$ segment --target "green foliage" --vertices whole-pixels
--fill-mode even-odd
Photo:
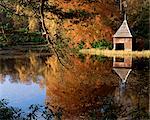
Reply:
[[[21,32],[26,33],[28,32],[28,29],[26,28],[21,28],[17,31]]]
[[[0,46],[4,46],[8,45],[6,46],[19,45],[24,44],[30,42],[32,42],[36,44],[37,43],[42,43],[42,44],[46,43],[46,41],[41,35],[34,33],[27,33],[24,31],[22,32],[18,32],[10,34],[4,34],[3,36],[3,33],[0,37]]]
[[[7,10],[7,9],[0,6],[0,18],[1,16],[0,24],[0,28],[3,29],[8,29],[6,30],[11,29],[12,29],[13,25],[12,16],[13,14]]]
[[[68,46],[69,44],[69,40],[65,38],[61,32],[59,30],[56,35],[55,33],[55,37],[53,42],[55,45],[54,46],[57,51],[61,57],[65,58],[65,55],[64,54],[68,52],[69,52]],[[64,51],[65,51],[65,52],[64,53]]]
[[[64,39],[60,37],[58,39],[57,37],[56,45],[56,49],[63,49],[68,47],[68,45],[69,41],[66,39]]]
[[[81,54],[79,54],[78,57],[81,61],[81,62],[85,62],[85,55]]]
[[[7,29],[12,29],[13,28],[13,24],[11,20],[11,18],[7,18],[7,17],[1,21],[0,22],[0,29],[9,30]]]
[[[145,110],[145,108],[140,108],[136,107],[132,109],[131,108],[129,115],[131,115],[133,120],[139,120],[137,119],[144,120],[148,120],[149,119],[149,115],[148,114]]]
[[[133,29],[134,35],[135,37],[139,37],[140,36],[146,39],[148,39],[149,35],[149,4],[144,4],[142,8],[143,9],[139,9],[136,14],[129,14],[129,20],[132,21],[136,21],[134,22],[135,24],[133,26],[132,31]]]
[[[6,29],[4,30],[12,29],[12,24],[10,23],[2,23],[0,24],[0,28]]]
[[[19,113],[20,115],[20,110],[19,110],[15,108],[10,107],[8,106],[8,102],[6,100],[2,99],[0,102],[0,120],[9,120],[20,119]]]
[[[36,42],[34,43],[39,42],[41,43],[45,41],[46,40],[42,37],[38,36],[34,37],[31,37],[31,42]]]
[[[49,106],[33,105],[29,106],[28,111],[29,112],[25,112],[20,109],[10,106],[9,106],[7,101],[3,99],[1,100],[0,101],[0,120],[35,120],[39,119],[46,120],[51,120],[55,117],[57,118],[55,119],[61,120],[62,114],[62,112],[61,108],[58,108],[58,109],[55,113],[49,108],[53,107],[48,104],[46,104],[50,106],[48,107]]]
[[[92,43],[91,44],[92,48],[106,49],[112,49],[112,44],[106,40],[105,39],[101,39],[103,40],[95,41]]]
[[[83,49],[85,44],[84,41],[81,40],[79,44],[78,42],[78,49]]]

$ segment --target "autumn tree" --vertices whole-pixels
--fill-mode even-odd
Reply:
[[[47,34],[50,40],[50,44],[55,44],[62,43],[65,39],[69,40],[69,45],[72,46],[76,45],[80,43],[80,41],[84,41],[85,45],[84,48],[90,48],[93,41],[105,39],[111,41],[112,41],[112,36],[119,27],[121,25],[122,17],[119,10],[119,1],[115,0],[75,0],[77,1],[71,0],[16,0],[4,0],[0,2],[0,7],[18,16],[25,16],[29,24],[25,26],[31,31],[39,30]],[[127,16],[129,20],[129,24],[137,37],[142,36],[144,39],[148,37],[147,31],[148,31],[147,27],[148,21],[147,23],[148,17],[147,11],[148,7],[147,0],[144,1],[140,0],[134,0],[135,2],[128,0]],[[16,22],[13,23],[16,24]]]

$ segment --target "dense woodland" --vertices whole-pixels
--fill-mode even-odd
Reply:
[[[0,100],[0,120],[18,120],[25,120],[38,119],[39,115],[46,120],[58,118],[58,120],[65,119],[87,119],[115,120],[116,119],[121,119],[127,116],[131,116],[131,119],[141,120],[139,119],[149,119],[148,110],[148,82],[149,60],[145,58],[133,59],[132,72],[128,78],[127,85],[121,100],[116,101],[116,99],[122,91],[120,89],[120,78],[113,69],[113,65],[112,58],[108,58],[104,56],[84,56],[78,52],[80,49],[87,48],[112,49],[112,37],[124,20],[124,14],[126,13],[129,26],[133,36],[133,46],[134,50],[140,50],[149,49],[149,4],[148,0],[0,0],[0,64],[0,84],[7,83],[6,76],[10,76],[9,82],[15,84],[29,85],[35,83],[45,90],[44,106],[38,105],[34,105],[29,106],[29,110],[26,114],[21,107],[21,109],[10,106],[5,99]],[[39,52],[38,49],[41,44],[47,53],[45,57],[35,56],[38,54],[27,51],[28,54],[24,54],[25,45],[34,47],[35,51],[39,53],[44,53],[40,48]],[[73,54],[69,56],[65,53],[72,52],[72,51],[78,53],[77,56]],[[50,54],[52,49],[55,55]],[[17,53],[16,53],[17,49],[21,50]],[[124,62],[121,57],[120,62]],[[19,96],[19,95],[16,91],[16,95]],[[23,90],[23,92],[29,92],[24,90]],[[129,100],[132,102],[129,104]]]
[[[20,43],[32,42],[36,42],[45,43],[44,37],[40,37],[42,33],[46,33],[46,38],[48,39],[48,43],[53,46],[54,45],[60,47],[66,44],[70,47],[86,48],[105,46],[110,46],[112,41],[112,36],[120,26],[123,20],[123,15],[126,10],[128,22],[131,30],[134,37],[134,49],[139,50],[146,49],[150,49],[148,48],[149,26],[149,4],[148,0],[127,0],[128,7],[125,9],[123,3],[120,11],[120,0],[0,0],[0,33],[1,34],[0,39],[0,46],[16,45]],[[124,3],[124,0],[121,2]]]

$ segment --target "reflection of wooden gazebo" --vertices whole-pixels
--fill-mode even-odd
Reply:
[[[123,69],[118,68],[114,68],[114,71],[118,74],[122,81],[122,83],[125,83],[129,75],[132,70],[132,69],[125,68]]]
[[[119,87],[119,92],[118,90],[119,94],[119,98],[120,100],[125,97],[123,97],[124,95],[126,86],[126,82],[132,70],[131,68],[132,66],[132,57],[126,57],[122,59],[123,58],[118,58],[114,57],[113,60],[113,69],[116,73],[121,79]]]
[[[129,75],[132,70],[131,68],[132,66],[132,57],[127,57],[122,59],[124,60],[119,61],[121,60],[117,61],[117,60],[114,56],[113,63],[113,70],[118,74],[122,81],[122,83],[125,83]]]
[[[132,36],[127,23],[127,20],[125,19],[120,27],[116,33],[114,34],[113,39],[113,44],[114,48],[112,49],[117,50],[127,50],[132,51]]]

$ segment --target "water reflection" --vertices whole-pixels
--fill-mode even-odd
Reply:
[[[59,63],[56,57],[53,57],[49,63],[54,62],[52,61],[57,61],[52,64],[53,66],[52,68],[53,70],[46,73],[47,77],[47,87],[47,100],[45,100],[54,106],[59,107],[63,109],[64,119],[79,119],[83,118],[86,119],[90,118],[96,111],[97,117],[101,116],[100,109],[101,105],[102,106],[106,96],[111,97],[112,97],[115,86],[112,86],[111,83],[114,79],[113,75],[112,75],[110,67],[112,67],[112,62],[107,61],[103,63],[98,62],[92,63],[88,56],[84,63],[78,59],[76,58],[70,58],[70,60],[72,60],[73,67],[70,69],[61,68]],[[107,79],[107,77],[113,78],[111,79]],[[102,68],[106,68],[105,70]]]
[[[110,119],[116,118],[123,119],[130,119],[134,117],[141,119],[146,113],[148,103],[147,88],[144,95],[140,95],[134,91],[140,83],[141,81],[139,77],[134,74],[138,71],[133,70],[133,76],[131,73],[132,62],[132,58],[125,58],[123,63],[117,63],[112,61],[106,60],[100,62],[96,61],[92,62],[88,55],[83,62],[76,58],[69,58],[72,59],[73,68],[69,70],[64,69],[60,67],[58,62],[52,63],[56,68],[48,74],[45,75],[52,76],[47,79],[47,102],[49,102],[53,105],[57,107],[58,106],[62,108],[64,113],[64,119],[89,119],[94,116],[97,119],[109,118]],[[139,100],[145,102],[139,105]],[[52,61],[56,61],[56,57],[50,60]],[[128,77],[128,83],[126,87],[125,84]],[[112,70],[112,69],[117,71],[116,75]],[[145,95],[145,98],[141,97]],[[119,64],[121,65],[119,69]],[[142,82],[147,82],[146,80]],[[134,111],[134,114],[131,112]],[[117,74],[119,74],[119,78],[118,76]],[[130,73],[130,78],[129,76]]]
[[[44,104],[45,102],[44,97],[45,99],[46,94],[45,93],[45,84],[43,83],[44,79],[41,73],[40,72],[42,68],[41,62],[38,59],[39,63],[35,62],[34,64],[34,59],[32,55],[30,58],[20,59],[5,59],[1,58],[0,61],[0,75],[1,73],[0,82],[0,99],[4,99],[2,98],[9,100],[10,104],[15,107],[20,107],[25,110],[27,109],[29,105],[34,104]]]
[[[85,119],[89,119],[93,118],[98,119],[129,119],[145,119],[148,111],[148,65],[147,60],[143,61],[142,62],[140,58],[140,64],[142,64],[143,68],[137,69],[139,65],[137,61],[130,58],[119,59],[114,57],[113,59],[108,58],[98,59],[102,57],[95,58],[97,56],[85,56],[84,61],[74,56],[70,56],[69,59],[72,66],[66,68],[59,63],[58,59],[54,56],[43,58],[37,58],[33,56],[25,60],[8,60],[8,61],[1,59],[2,64],[1,67],[0,78],[2,84],[0,86],[4,86],[4,82],[6,85],[16,83],[21,85],[19,89],[23,89],[22,85],[26,85],[30,86],[34,84],[38,85],[39,87],[37,91],[43,90],[41,94],[45,94],[44,98],[40,93],[38,97],[44,99],[42,100],[51,105],[47,106],[52,109],[54,112],[60,110],[62,113],[62,119],[76,120]],[[4,87],[0,87],[1,92],[8,98],[13,99],[6,93],[5,89],[10,89],[11,96],[16,96],[11,90],[13,89]],[[35,86],[23,91],[29,92],[34,90]],[[6,77],[8,75],[12,78],[7,81]],[[31,102],[37,103],[31,99],[30,99]],[[24,96],[30,98],[32,96]],[[38,101],[42,101],[41,99],[37,100]],[[10,80],[10,83],[6,82]]]
[[[113,69],[120,78],[122,80],[118,82],[120,82],[120,89],[119,87],[120,91],[120,95],[122,95],[125,91],[127,79],[129,76],[132,70],[131,68],[132,66],[132,57],[128,57],[120,58],[113,57]]]

